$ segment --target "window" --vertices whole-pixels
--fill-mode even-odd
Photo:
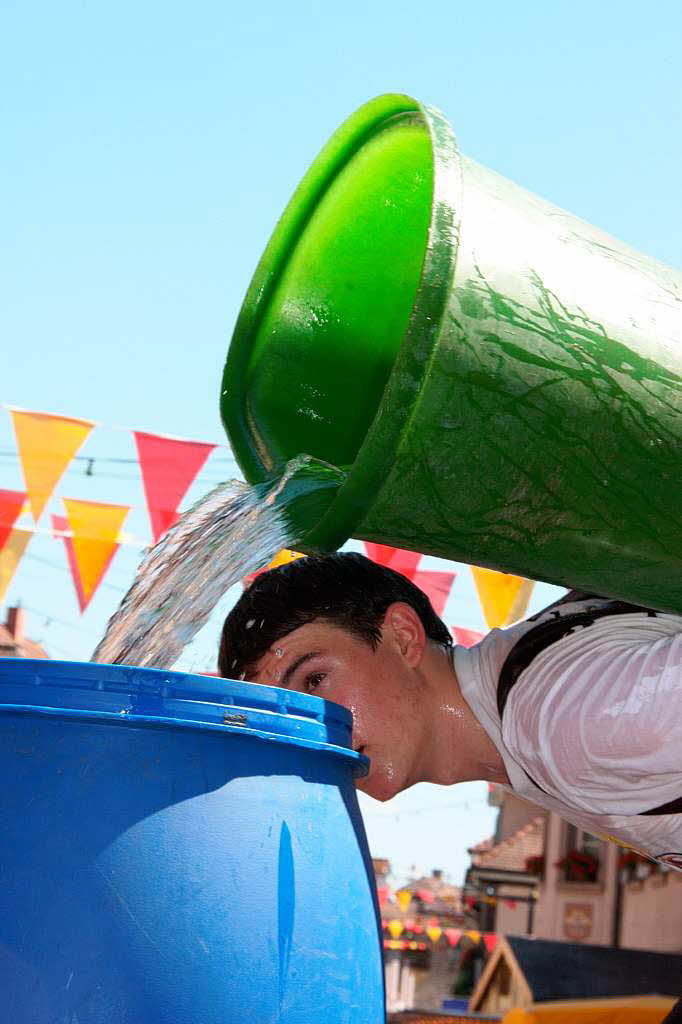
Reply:
[[[600,856],[601,842],[597,837],[571,824],[567,824],[565,834],[564,855],[557,865],[562,869],[564,880],[568,882],[593,883],[598,881],[599,877]]]

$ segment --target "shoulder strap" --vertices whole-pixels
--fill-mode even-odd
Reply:
[[[650,609],[620,601],[612,601],[600,607],[589,607],[582,611],[562,616],[558,610],[552,612],[553,618],[538,624],[525,633],[512,648],[504,662],[498,679],[497,698],[498,712],[502,718],[509,694],[521,674],[538,654],[565,636],[572,634],[576,628],[590,626],[596,620],[607,616],[637,612],[642,612],[650,616],[655,616],[656,612]]]
[[[498,680],[497,703],[501,721],[511,689],[524,670],[539,653],[565,636],[572,634],[575,628],[590,626],[596,620],[607,616],[637,612],[641,612],[653,617],[657,614],[654,610],[620,601],[612,601],[600,607],[589,607],[583,611],[562,616],[559,611],[552,611],[553,618],[534,626],[519,639],[505,659]],[[682,814],[682,797],[659,806],[639,813],[645,815]]]

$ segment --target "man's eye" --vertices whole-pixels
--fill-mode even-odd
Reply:
[[[305,678],[305,685],[307,692],[312,692],[318,687],[325,677],[326,673],[322,672],[309,673]]]

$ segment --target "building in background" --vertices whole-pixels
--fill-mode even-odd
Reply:
[[[532,866],[544,855],[545,827],[545,814],[535,806],[498,787],[489,786],[489,803],[499,809],[495,835],[470,849],[471,865],[465,876],[464,903],[468,926],[487,932],[506,934],[532,934],[537,900],[538,880]]]
[[[472,862],[466,876],[463,898],[467,926],[504,935],[530,936],[563,942],[677,953],[682,953],[682,874],[650,861],[635,852],[604,841],[498,787],[491,788],[490,802],[500,808],[496,836],[470,850]]]
[[[434,870],[430,876],[414,879],[394,892],[389,884],[390,866],[388,859],[373,859],[382,920],[387,1008],[389,1012],[411,1009],[416,1006],[425,1009],[439,1009],[451,993],[456,973],[464,920],[460,887],[448,883],[440,870]]]
[[[29,639],[26,635],[26,611],[21,607],[15,606],[7,609],[6,623],[0,625],[0,657],[8,657],[45,659],[49,656],[41,645]]]

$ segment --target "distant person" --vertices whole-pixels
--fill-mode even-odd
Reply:
[[[548,809],[592,833],[618,841],[682,871],[682,617],[574,592],[534,617],[504,630],[494,629],[474,648],[453,647],[451,635],[423,592],[399,574],[358,554],[341,553],[303,558],[258,576],[225,619],[218,665],[223,676],[315,694],[345,706],[353,714],[353,746],[370,758],[370,775],[357,781],[358,788],[383,801],[420,781],[448,785],[472,779],[504,784],[523,798]]]

